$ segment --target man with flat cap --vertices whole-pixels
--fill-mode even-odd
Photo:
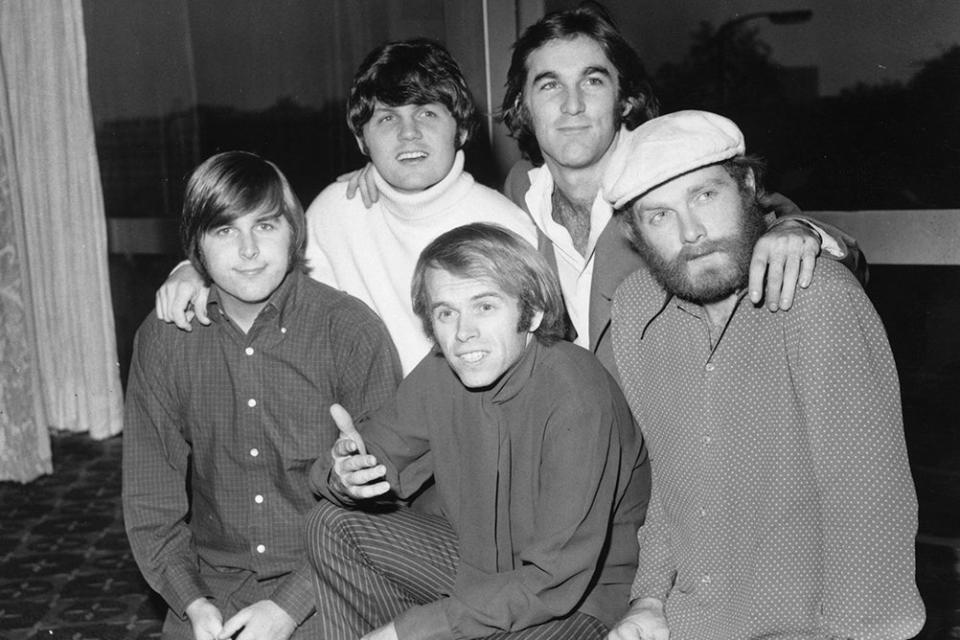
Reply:
[[[745,296],[751,249],[763,227],[755,199],[761,191],[758,162],[746,155],[742,133],[730,120],[708,112],[684,111],[653,119],[624,135],[604,175],[603,192],[614,207],[648,267],[635,272],[617,289],[612,312],[614,354],[628,401],[648,444],[654,485],[646,521],[638,532],[639,562],[628,615],[610,632],[610,640],[790,638],[911,638],[923,627],[924,610],[915,585],[914,543],[918,506],[905,450],[897,372],[880,318],[850,272],[833,261],[821,261],[809,288],[799,290],[791,313],[770,315]]]

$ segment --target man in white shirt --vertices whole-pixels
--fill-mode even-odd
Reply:
[[[624,278],[643,264],[612,216],[612,210],[600,192],[601,177],[622,133],[657,115],[658,109],[639,58],[601,9],[593,5],[552,13],[529,27],[515,43],[501,115],[527,160],[514,165],[503,189],[508,197],[531,214],[539,232],[539,246],[558,272],[568,313],[580,345],[592,350],[611,372],[616,373],[610,341],[610,307],[614,292]],[[857,260],[854,240],[835,230],[825,233],[820,226],[792,215],[775,221],[770,215],[768,232],[756,243],[750,270],[749,295],[754,304],[764,300],[771,311],[790,308],[796,285],[808,286],[820,248],[835,258]],[[796,212],[796,208],[782,196],[766,200],[780,212]]]

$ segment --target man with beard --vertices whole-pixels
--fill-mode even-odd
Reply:
[[[647,517],[638,534],[640,554],[629,613],[610,634],[610,640],[706,638],[911,638],[923,627],[924,610],[915,585],[914,539],[917,525],[917,503],[905,449],[897,374],[881,321],[851,273],[830,260],[821,263],[809,288],[799,290],[790,314],[770,314],[745,297],[751,249],[762,230],[756,199],[760,188],[757,162],[746,156],[742,134],[731,121],[711,113],[687,110],[649,121],[623,137],[604,174],[603,189],[648,267],[630,276],[617,291],[613,306],[613,348],[624,391],[648,444],[654,485]]]

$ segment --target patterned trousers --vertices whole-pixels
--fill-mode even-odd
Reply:
[[[435,601],[449,594],[453,588],[459,556],[456,535],[445,518],[406,509],[377,513],[344,509],[324,501],[313,510],[307,520],[307,551],[314,568],[318,599],[316,617],[323,629],[319,636],[325,640],[356,640],[366,633],[391,621],[408,609]],[[497,633],[486,637],[497,640],[601,640],[606,636],[607,626],[591,616],[577,612],[570,616],[520,631]]]

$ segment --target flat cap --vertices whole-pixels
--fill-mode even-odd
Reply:
[[[605,198],[615,209],[619,209],[635,198],[672,179],[696,169],[741,155],[746,151],[743,133],[732,121],[722,116],[706,111],[684,110],[651,119],[632,131],[622,131],[602,179],[602,190]]]

